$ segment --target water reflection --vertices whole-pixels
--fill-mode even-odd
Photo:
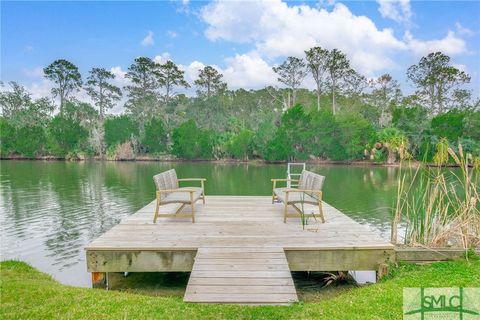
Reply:
[[[1,239],[1,259],[21,259],[52,275],[61,282],[82,286],[89,286],[89,276],[86,272],[84,246],[119,222],[125,216],[133,213],[154,198],[153,174],[172,168],[177,170],[179,177],[207,177],[206,194],[271,195],[271,178],[285,177],[286,165],[187,163],[132,162],[79,162],[1,161],[0,203],[2,232]],[[389,238],[390,211],[396,191],[397,168],[340,166],[309,166],[309,169],[327,177],[324,192],[325,200],[358,221],[369,225]]]

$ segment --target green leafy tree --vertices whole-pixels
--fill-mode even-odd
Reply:
[[[362,116],[360,114],[351,112],[341,112],[335,116],[341,132],[340,144],[344,149],[349,160],[361,159],[363,157],[366,146],[373,141],[375,132],[372,125]]]
[[[400,85],[398,81],[394,79],[390,74],[384,74],[379,77],[369,82],[372,89],[371,95],[370,95],[372,104],[380,110],[380,116],[378,121],[381,127],[389,126],[391,122],[391,118],[389,118],[389,109],[400,101],[401,95]]]
[[[54,143],[51,151],[56,155],[63,156],[72,151],[83,150],[88,137],[88,131],[83,128],[80,123],[71,118],[67,118],[57,115],[51,122],[47,130]]]
[[[472,112],[467,115],[464,119],[464,124],[463,133],[466,138],[469,138],[480,142],[480,111],[475,111],[477,112]]]
[[[121,115],[105,119],[104,123],[105,141],[107,148],[123,143],[130,140],[134,136],[138,136],[138,128],[135,122],[127,115]]]
[[[311,138],[310,142],[311,150],[309,150],[312,155],[318,156],[324,159],[338,160],[342,160],[346,158],[346,153],[341,143],[341,132],[338,123],[330,110],[325,109],[321,109],[320,112],[313,113],[312,115],[310,127],[311,133]]]
[[[151,153],[162,152],[167,150],[167,134],[162,120],[158,118],[153,118],[148,122],[146,123],[145,128],[145,136],[141,143],[142,145],[146,147],[147,151]]]
[[[341,87],[344,80],[350,71],[350,63],[345,54],[337,49],[333,49],[330,53],[328,58],[327,65],[327,74],[328,84],[330,88],[332,99],[332,113],[335,115],[337,111],[337,106],[336,95]]]
[[[27,92],[24,87],[15,82],[10,82],[11,91],[0,91],[0,105],[3,117],[9,121],[9,123],[15,127],[32,126],[38,126],[36,125],[44,126],[49,120],[51,115],[55,108],[55,107],[50,100],[46,98],[42,98],[34,100],[31,97],[30,93]]]
[[[0,118],[0,155],[4,156],[8,156],[10,154],[15,151],[15,142],[16,132],[15,127],[12,126],[5,118],[1,117]]]
[[[18,128],[15,132],[15,138],[14,142],[15,146],[14,148],[15,152],[25,156],[30,157],[43,154],[45,146],[46,138],[45,131],[43,127],[39,126],[25,126]]]
[[[9,83],[11,90],[0,91],[0,110],[2,114],[6,119],[10,119],[20,112],[26,108],[24,107],[31,103],[31,95],[25,89],[25,88],[16,82],[13,81]]]
[[[297,97],[297,91],[303,80],[307,74],[305,61],[304,63],[303,59],[289,56],[280,66],[271,68],[278,76],[277,80],[282,83],[290,90],[291,94],[291,99],[288,99],[288,105],[291,106],[295,105]]]
[[[432,118],[431,123],[432,133],[439,138],[447,138],[451,143],[456,143],[463,134],[464,126],[465,112],[457,109],[452,109],[445,113],[436,116]]]
[[[87,94],[91,97],[98,109],[99,113],[99,119],[102,123],[107,109],[112,109],[115,104],[115,102],[121,100],[122,93],[120,88],[110,83],[109,81],[115,78],[115,75],[111,72],[103,68],[92,68],[89,73],[89,77],[87,79],[86,88]]]
[[[241,129],[241,131],[231,139],[229,147],[230,152],[235,158],[245,160],[243,161],[248,161],[249,157],[251,157],[253,153],[253,142],[254,134],[252,131],[245,129]]]
[[[226,90],[227,86],[225,82],[222,82],[223,75],[216,70],[216,69],[211,66],[207,66],[202,69],[200,68],[198,78],[194,82],[198,89],[198,94],[201,95],[206,94],[207,99],[216,94]]]
[[[138,123],[139,129],[139,134],[140,138],[144,138],[144,126],[147,121],[160,112],[158,97],[158,90],[160,87],[158,67],[157,63],[151,59],[146,57],[140,57],[135,59],[133,64],[128,69],[126,76],[131,82],[131,84],[125,87],[128,97],[125,107],[132,117]]]
[[[52,89],[52,93],[55,97],[59,97],[60,101],[60,114],[63,114],[63,109],[66,101],[68,97],[72,92],[77,91],[81,88],[82,84],[81,74],[78,70],[77,66],[72,63],[64,59],[56,60],[48,66],[43,69],[45,78],[53,82],[57,86]]]
[[[184,71],[179,69],[177,65],[172,61],[169,60],[165,63],[158,66],[158,80],[160,84],[165,90],[165,102],[167,105],[175,95],[175,87],[182,87],[186,88],[190,87],[189,83],[185,80],[184,75]]]
[[[320,111],[320,102],[323,86],[324,77],[327,70],[327,64],[329,57],[329,51],[320,47],[314,47],[304,52],[306,53],[307,66],[316,84],[317,106],[317,111]]]
[[[172,149],[172,153],[177,156],[185,159],[208,158],[212,157],[213,143],[213,136],[211,131],[198,128],[193,120],[189,120],[173,130],[172,138],[173,142]]]
[[[464,72],[454,67],[450,63],[450,57],[440,52],[435,52],[421,58],[419,63],[408,68],[407,73],[408,78],[417,88],[417,95],[426,101],[429,107],[432,112],[436,111],[440,113],[444,112],[446,106],[449,100],[452,89],[466,83],[470,83],[470,76]]]
[[[280,125],[277,130],[273,139],[269,142],[269,146],[267,150],[267,160],[282,160],[305,159],[307,156],[308,146],[311,142],[310,117],[305,111],[302,105],[298,104],[287,110],[281,117]]]
[[[432,155],[433,149],[430,145],[431,143],[430,120],[428,116],[428,110],[420,105],[417,105],[412,107],[399,106],[394,108],[392,112],[392,125],[402,131],[406,136],[410,145],[410,153],[423,159],[427,155],[426,161],[431,158],[427,154]]]

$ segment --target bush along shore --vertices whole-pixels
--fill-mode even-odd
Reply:
[[[151,296],[111,290],[107,291],[73,287],[60,284],[47,275],[36,270],[23,262],[5,261],[0,264],[1,276],[0,280],[2,293],[0,315],[2,319],[149,319],[157,318],[166,319],[313,319],[317,318],[334,319],[402,319],[403,288],[414,287],[480,287],[480,261],[477,256],[472,256],[468,259],[433,263],[429,265],[421,265],[401,264],[393,269],[391,275],[383,279],[377,284],[343,290],[333,297],[315,302],[302,302],[287,306],[198,305],[184,303],[181,297],[163,296]]]
[[[125,76],[130,84],[122,88],[115,86],[114,74],[102,68],[91,68],[84,83],[81,73],[72,62],[62,59],[56,60],[44,68],[44,77],[53,85],[52,96],[36,99],[21,85],[15,82],[0,83],[0,156],[4,158],[76,159],[98,158],[116,160],[131,160],[170,159],[169,153],[179,160],[204,159],[235,159],[241,161],[256,159],[268,161],[337,161],[344,162],[367,161],[392,164],[405,159],[433,162],[436,153],[444,149],[445,144],[454,149],[462,144],[464,153],[472,157],[471,164],[480,160],[480,100],[474,98],[465,86],[470,80],[470,76],[453,65],[448,56],[440,52],[429,53],[405,72],[414,92],[409,95],[402,94],[399,82],[387,74],[369,80],[351,68],[348,57],[337,49],[329,50],[316,47],[306,51],[304,59],[289,57],[274,70],[282,87],[267,87],[256,90],[239,89],[229,90],[220,73],[213,67],[207,66],[199,71],[198,79],[189,84],[185,80],[183,71],[172,61],[160,64],[147,57],[140,57],[134,60]],[[332,75],[316,79],[318,89],[312,90],[302,87],[303,80],[316,74]],[[72,95],[81,89],[90,96],[91,102],[80,101]],[[197,90],[195,95],[172,94],[194,85]],[[297,80],[293,84],[288,76],[293,74]],[[107,114],[115,107],[117,115]]]

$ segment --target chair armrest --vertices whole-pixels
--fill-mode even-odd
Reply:
[[[298,179],[271,179],[272,182],[286,182],[291,181],[298,182]]]
[[[180,182],[183,181],[205,181],[208,179],[202,178],[184,178],[180,179],[178,179],[176,180]]]
[[[294,192],[311,193],[315,193],[321,195],[322,193],[322,191],[320,190],[314,190],[304,189],[291,188],[283,190],[285,192]]]
[[[158,194],[163,193],[167,193],[184,192],[195,192],[195,190],[193,189],[189,189],[184,188],[180,189],[167,189],[157,190],[157,192]]]

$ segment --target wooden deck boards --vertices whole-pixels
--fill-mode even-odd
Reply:
[[[260,196],[207,196],[207,204],[196,204],[197,215],[195,224],[188,217],[165,217],[158,220],[156,224],[152,223],[154,208],[154,201],[134,214],[123,219],[121,223],[87,245],[86,250],[195,250],[200,247],[277,246],[286,249],[313,249],[332,248],[341,249],[355,248],[359,249],[376,248],[394,249],[391,245],[381,238],[367,226],[357,223],[333,207],[325,203],[323,207],[326,220],[324,224],[311,218],[304,231],[299,218],[289,218],[286,224],[283,223],[283,205],[278,203],[272,204],[270,197]],[[306,205],[306,213],[317,210],[314,206]],[[160,207],[165,211],[170,212],[176,209],[172,206]],[[184,211],[190,211],[189,207],[185,207]]]
[[[379,264],[388,262],[395,248],[367,226],[356,222],[327,203],[322,204],[326,222],[322,223],[311,218],[308,225],[303,229],[299,218],[290,218],[283,224],[283,205],[279,203],[271,204],[271,197],[261,196],[206,196],[206,204],[196,203],[196,222],[192,223],[190,217],[161,217],[154,225],[153,220],[155,201],[150,203],[136,213],[123,219],[119,224],[86,246],[88,272],[111,272],[192,271],[185,297],[186,301],[221,303],[284,304],[297,300],[290,271],[376,270]],[[164,213],[175,212],[175,204],[161,207]],[[305,204],[306,213],[317,212],[318,208]],[[244,289],[255,286],[246,294]],[[238,286],[229,291],[230,286]],[[291,214],[296,213],[290,207]],[[188,206],[183,211],[191,210]]]
[[[279,247],[243,248],[199,248],[183,301],[201,303],[235,303],[258,304],[288,304],[298,300],[294,284],[283,249]],[[222,263],[216,264],[220,256]],[[262,264],[258,261],[267,261]],[[269,262],[275,259],[275,263]],[[265,259],[268,255],[269,259]]]

